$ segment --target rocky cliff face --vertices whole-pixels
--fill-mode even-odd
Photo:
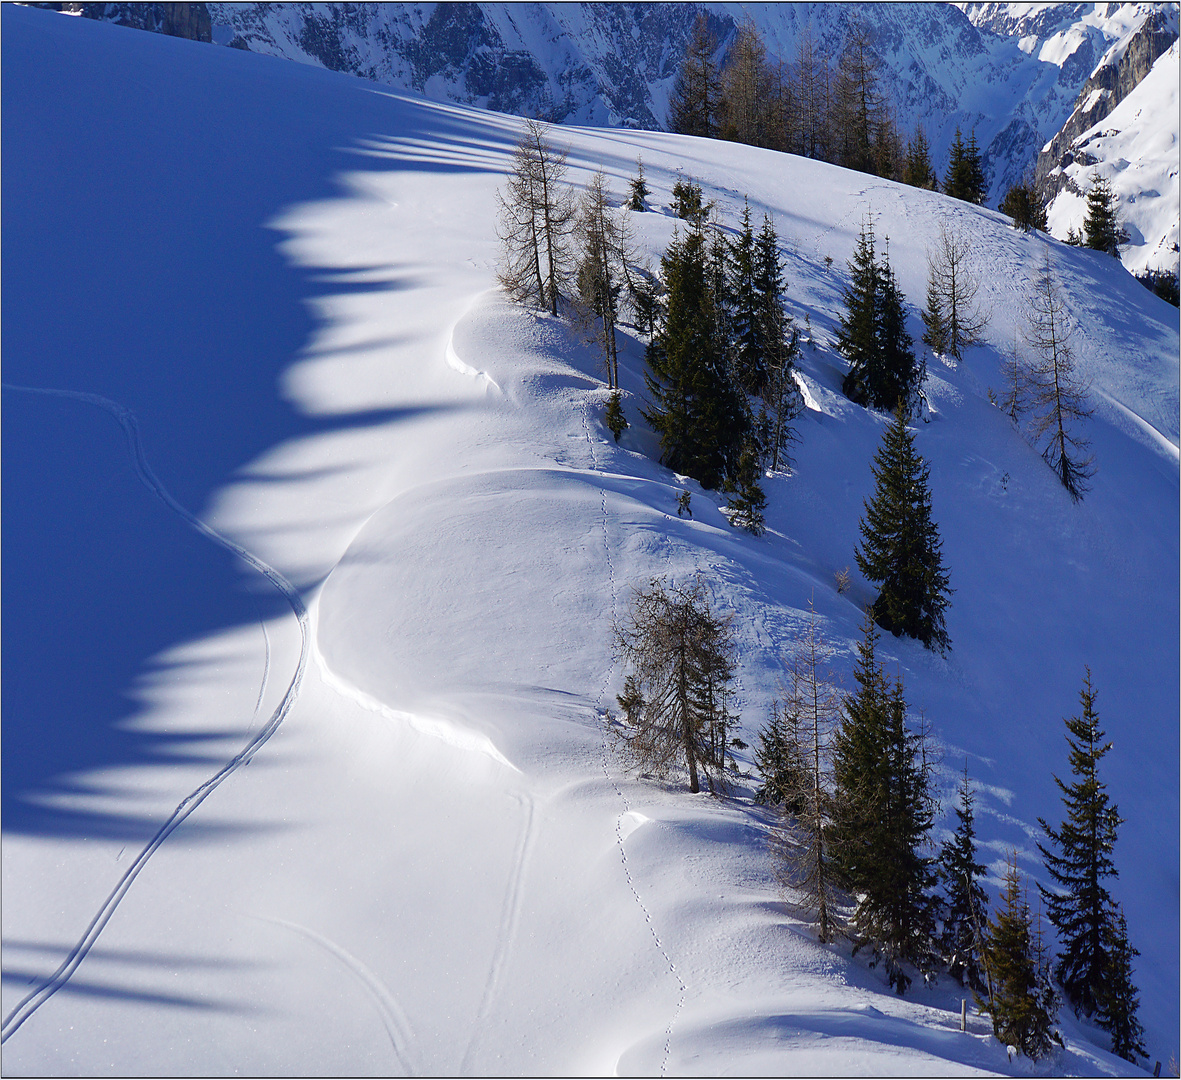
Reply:
[[[206,3],[35,3],[30,6],[60,11],[70,14],[164,34],[205,42],[212,42],[212,26],[209,12]]]
[[[1047,204],[1064,188],[1072,188],[1073,182],[1067,168],[1078,158],[1081,164],[1094,164],[1096,159],[1087,157],[1087,151],[1075,145],[1081,135],[1107,117],[1147,75],[1156,61],[1179,38],[1176,8],[1154,11],[1127,43],[1121,53],[1106,58],[1084,82],[1075,108],[1062,128],[1040,152],[1036,162],[1035,182],[1040,195]]]

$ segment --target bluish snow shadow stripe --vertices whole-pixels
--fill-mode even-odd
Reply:
[[[6,1042],[36,1010],[66,984],[88,954],[143,867],[174,830],[230,775],[247,763],[283,722],[298,696],[310,650],[308,611],[294,586],[283,575],[243,547],[225,538],[178,503],[161,483],[146,460],[134,414],[128,408],[108,398],[89,393],[3,384],[4,390],[66,398],[92,404],[113,414],[124,430],[137,475],[141,482],[192,528],[266,577],[286,599],[300,625],[301,647],[297,668],[284,696],[266,724],[229,762],[181,801],[124,874],[58,969],[23,999],[3,1020],[0,1043]]]

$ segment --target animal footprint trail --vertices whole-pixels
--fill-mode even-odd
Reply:
[[[688,988],[662,941],[650,913],[637,888],[628,863],[623,822],[632,812],[626,796],[610,771],[605,730],[601,739],[601,765],[604,775],[623,804],[625,810],[617,816],[615,825],[616,841],[620,855],[622,869],[629,889],[643,916],[658,952],[668,966],[669,971],[677,983],[679,991],[677,1004],[665,1030],[665,1042],[660,1075],[666,1075],[671,1049],[672,1031],[685,1005]],[[602,490],[602,526],[606,563],[610,580],[613,620],[617,613],[618,591],[610,549],[606,500],[606,489]],[[607,669],[595,708],[605,724],[609,715],[608,711],[601,707],[609,685],[611,669]],[[601,471],[592,434],[584,412],[582,416],[583,427],[590,448],[593,470]]]

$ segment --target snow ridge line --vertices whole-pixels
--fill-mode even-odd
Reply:
[[[631,810],[627,797],[609,770],[606,732],[601,730],[602,770],[624,806],[624,811],[617,816],[615,825],[616,837],[626,882],[644,918],[658,951],[667,964],[670,972],[678,983],[679,995],[676,1007],[665,1030],[666,1037],[660,1072],[661,1077],[666,1075],[671,1049],[672,1030],[684,1007],[688,988],[658,934],[649,911],[643,901],[630,872],[622,829],[623,819]],[[609,542],[606,488],[601,488],[602,527],[605,556],[611,590],[613,623],[616,619],[618,607],[618,587]],[[593,438],[584,410],[581,417],[592,460],[592,469],[601,472]],[[606,694],[615,658],[607,671],[596,702],[596,708],[601,705]],[[609,712],[602,708],[601,715],[605,723],[609,717]]]
[[[283,575],[243,547],[225,538],[178,503],[161,483],[146,460],[135,416],[127,407],[100,395],[71,391],[3,384],[5,390],[71,399],[95,405],[113,414],[124,430],[137,475],[144,485],[197,532],[237,556],[268,579],[286,599],[300,625],[301,647],[298,665],[287,690],[265,726],[222,768],[183,799],[129,867],[57,970],[17,1004],[4,1020],[0,1033],[0,1044],[6,1041],[50,998],[65,985],[84,960],[147,861],[181,823],[231,774],[247,763],[287,717],[299,693],[309,653],[310,637],[307,609],[294,586]]]
[[[412,1039],[412,1029],[406,1016],[396,1000],[381,980],[365,964],[327,937],[303,925],[274,917],[253,915],[256,919],[286,928],[306,937],[342,962],[366,987],[374,1001],[392,1044],[395,1056],[404,1073],[408,1076],[417,1075],[408,1056],[407,1049]]]

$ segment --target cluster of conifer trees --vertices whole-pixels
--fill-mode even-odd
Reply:
[[[702,201],[701,187],[683,179],[674,186],[674,208],[686,224],[674,237],[661,261],[664,292],[646,354],[649,403],[643,415],[660,438],[661,462],[709,487],[730,492],[731,520],[757,534],[762,531],[764,496],[757,480],[761,467],[780,468],[786,464],[786,448],[792,437],[791,421],[803,404],[793,372],[800,336],[783,307],[783,270],[777,234],[769,214],[756,234],[748,204],[744,209],[736,234],[730,239]]]
[[[1125,919],[1103,883],[1117,874],[1111,856],[1120,819],[1098,776],[1098,763],[1111,747],[1099,727],[1089,670],[1081,694],[1082,716],[1066,719],[1073,783],[1054,778],[1063,795],[1066,817],[1057,829],[1039,819],[1048,841],[1040,847],[1053,888],[1037,887],[1060,945],[1052,959],[1039,914],[1032,914],[1014,853],[1006,869],[1004,893],[991,917],[976,847],[973,791],[966,767],[958,792],[955,833],[935,853],[929,836],[937,813],[925,724],[910,726],[901,678],[890,679],[876,657],[877,629],[867,612],[850,694],[839,694],[823,670],[833,652],[819,632],[814,613],[797,645],[784,693],[762,733],[754,755],[764,779],[756,798],[784,814],[784,827],[773,842],[781,878],[814,916],[819,940],[829,943],[843,934],[884,964],[890,984],[901,994],[911,985],[911,972],[930,978],[942,969],[973,992],[980,1010],[991,1017],[996,1037],[1031,1058],[1040,1058],[1062,1041],[1054,1026],[1061,994],[1077,1013],[1090,1018],[1110,1034],[1113,1052],[1132,1062],[1145,1054],[1131,961],[1138,953],[1128,942]]]
[[[933,190],[940,186],[931,158],[929,143],[920,124],[905,143],[895,121],[894,110],[882,83],[879,61],[870,30],[857,18],[852,19],[842,50],[835,63],[817,48],[809,23],[800,34],[792,63],[772,59],[752,22],[741,24],[722,68],[716,64],[717,44],[703,16],[695,24],[670,100],[669,128],[681,133],[726,139],[793,153]],[[973,133],[965,140],[958,128],[942,190],[955,197],[982,204],[987,191],[980,152]]]

